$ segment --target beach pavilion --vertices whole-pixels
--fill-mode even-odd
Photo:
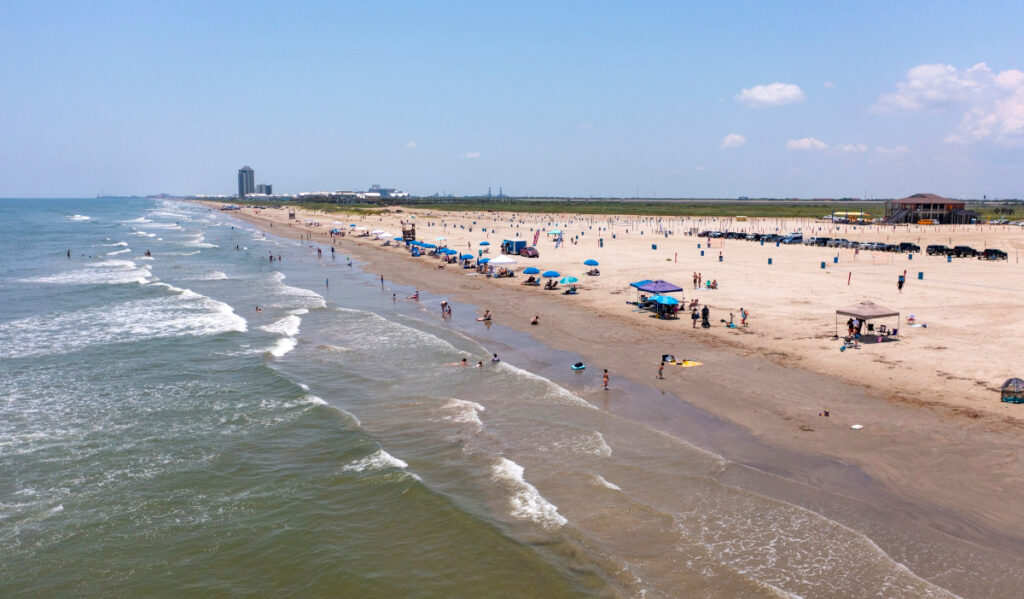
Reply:
[[[868,339],[873,335],[879,339],[894,337],[898,332],[900,313],[896,311],[867,300],[862,301],[836,310],[835,332],[838,339],[838,324],[841,316],[856,318],[868,325],[866,330],[862,330],[862,340]],[[867,324],[868,320],[875,320],[894,317],[896,326],[889,330],[883,323],[876,331],[873,323]]]

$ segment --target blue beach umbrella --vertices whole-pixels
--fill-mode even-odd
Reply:
[[[489,246],[490,244],[491,243],[487,241],[483,241],[478,244],[478,245],[483,246]]]
[[[650,296],[650,300],[662,305],[671,305],[680,304],[679,300],[671,296],[659,295]]]
[[[461,260],[470,260],[474,258],[474,256],[470,254],[462,254],[460,257]]]
[[[598,261],[597,261],[593,259],[586,259],[583,264],[589,266],[597,266],[599,265]]]
[[[540,270],[536,267],[530,267],[524,268],[523,273],[526,274],[539,274]]]
[[[542,275],[544,277],[552,278],[556,278],[560,276],[560,275],[561,274],[556,271],[550,270],[549,271],[545,271]]]
[[[421,243],[421,247],[427,248],[431,248],[432,249],[438,247],[434,244],[428,243]]]
[[[488,263],[490,260],[490,258],[483,258],[479,260],[479,263],[484,264]]]
[[[578,282],[578,278],[571,276],[567,276],[562,278],[559,282],[562,284],[570,284]]]
[[[348,226],[350,227],[356,227],[357,225],[353,223]]]

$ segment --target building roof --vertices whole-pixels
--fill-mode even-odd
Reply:
[[[919,204],[923,203],[938,204],[964,204],[962,202],[943,197],[936,194],[928,193],[917,193],[905,198],[894,200],[894,203],[899,204]]]

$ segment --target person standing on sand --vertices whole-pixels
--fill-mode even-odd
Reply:
[[[699,320],[700,316],[698,312],[696,307],[694,307],[691,312],[692,328],[697,328],[697,321]]]
[[[703,286],[703,280],[702,273],[698,273],[698,288],[702,286]]]
[[[905,277],[903,276],[899,276],[897,285],[899,294],[902,294],[902,289],[905,283]]]
[[[696,272],[693,272],[693,277],[692,277],[694,289],[698,289],[698,276]]]
[[[659,363],[658,374],[658,378],[660,379],[664,379],[663,373],[664,367],[664,360]]]
[[[607,369],[604,369],[603,374],[602,380],[603,384],[603,390],[606,390],[605,391],[609,390],[608,386],[610,377],[609,378],[609,373]]]

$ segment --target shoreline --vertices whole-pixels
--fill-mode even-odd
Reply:
[[[988,548],[1010,558],[1024,546],[1019,518],[1020,494],[1009,496],[1022,486],[1006,471],[1002,480],[975,463],[1016,450],[1018,444],[1009,434],[960,417],[951,423],[939,410],[891,402],[836,378],[781,365],[714,338],[680,340],[677,332],[640,326],[617,315],[567,310],[565,296],[525,292],[433,266],[434,262],[396,256],[400,251],[362,243],[348,236],[338,240],[341,251],[363,262],[364,272],[441,294],[464,303],[493,310],[496,322],[528,335],[547,347],[582,355],[595,368],[610,367],[614,391],[617,377],[679,397],[698,410],[745,431],[757,442],[729,451],[730,440],[706,438],[697,441],[720,446],[724,457],[762,472],[858,501],[869,500],[875,509],[903,505],[904,517],[915,519],[914,508],[923,508],[915,524]],[[331,245],[323,230],[276,226],[267,218],[243,212],[232,214],[271,234],[297,239],[311,233],[311,243]],[[655,378],[660,353],[699,354],[706,366],[688,369],[667,368],[665,381]],[[653,426],[670,422],[674,415],[656,410],[645,414],[615,394],[616,414]],[[759,450],[758,444],[812,459],[775,464]],[[822,390],[829,394],[830,418],[813,417],[820,408]],[[541,327],[530,327],[527,323],[531,313],[541,314]],[[891,558],[910,564],[915,560],[897,550]],[[851,431],[851,422],[864,423],[865,430]],[[844,464],[852,465],[858,470],[842,474]],[[690,426],[689,436],[702,434],[698,427]],[[750,380],[758,381],[759,388],[751,389]],[[1009,486],[994,494],[999,483]],[[821,466],[833,461],[835,468]]]

